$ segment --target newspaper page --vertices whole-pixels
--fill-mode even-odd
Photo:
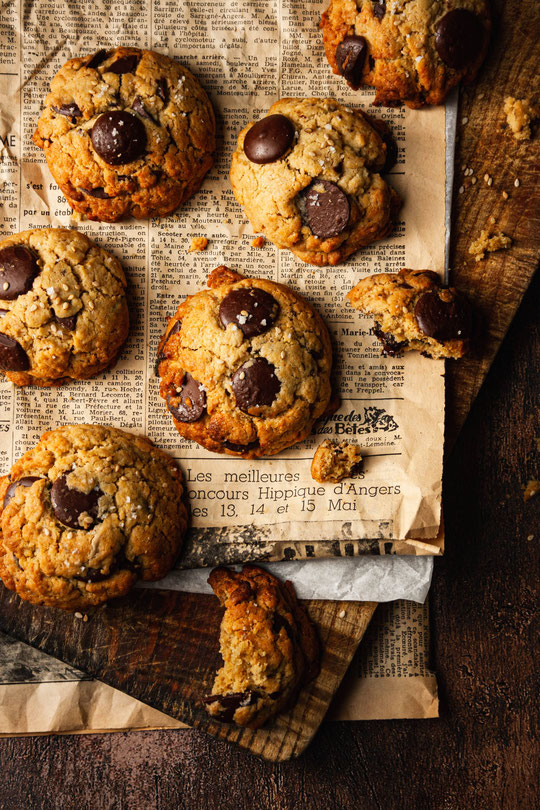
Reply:
[[[26,645],[0,633],[0,736],[45,733],[107,731],[149,728],[186,728],[184,724],[104,684],[86,677],[82,673]],[[400,600],[379,605],[327,716],[329,720],[363,720],[438,717],[437,681],[429,667],[429,637],[428,606]]]
[[[192,521],[183,563],[189,567],[247,560],[284,558],[283,543],[292,544],[295,558],[370,553],[437,553],[443,545],[439,533],[444,410],[444,365],[411,352],[401,358],[382,358],[378,341],[369,333],[372,321],[345,305],[345,294],[365,274],[408,267],[444,270],[445,108],[417,112],[404,109],[376,109],[376,115],[389,123],[399,144],[399,160],[388,179],[405,201],[394,235],[365,249],[339,267],[315,268],[266,242],[262,250],[250,246],[254,235],[232,193],[227,174],[237,135],[248,122],[262,117],[276,99],[287,96],[335,96],[344,103],[369,111],[373,92],[350,92],[341,78],[333,76],[324,56],[318,23],[326,2],[319,0],[209,0],[140,0],[84,2],[8,0],[3,5],[0,51],[2,236],[34,227],[67,226],[81,229],[122,260],[130,286],[132,320],[130,337],[114,369],[96,378],[51,389],[16,388],[0,382],[0,469],[2,473],[49,428],[66,423],[103,423],[145,434],[180,460],[188,484]],[[203,288],[211,270],[222,263],[244,273],[279,280],[304,294],[325,317],[334,342],[335,387],[343,401],[337,412],[319,422],[311,438],[273,458],[249,461],[211,453],[178,437],[160,394],[154,371],[156,348],[169,316],[184,297]],[[202,81],[212,100],[218,118],[218,145],[214,165],[199,192],[174,215],[160,220],[107,224],[76,220],[31,138],[51,79],[67,58],[122,44],[155,49],[180,60]],[[359,441],[366,459],[360,476],[338,485],[321,486],[310,478],[310,465],[314,450],[324,437]],[[210,238],[207,251],[187,253],[193,236]]]

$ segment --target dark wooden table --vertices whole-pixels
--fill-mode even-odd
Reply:
[[[286,764],[270,765],[192,730],[30,738],[0,740],[0,809],[11,810],[54,808],[61,810],[170,810],[184,806],[191,810],[260,809],[381,810],[483,810],[533,808],[537,786],[534,774],[534,734],[537,695],[533,664],[535,596],[534,592],[540,534],[540,497],[523,502],[523,488],[529,478],[539,478],[540,467],[537,383],[540,339],[537,319],[540,282],[538,275],[530,288],[446,466],[445,497],[447,548],[444,558],[437,560],[431,598],[434,646],[432,659],[440,680],[441,716],[439,720],[342,723],[325,723],[305,756]]]

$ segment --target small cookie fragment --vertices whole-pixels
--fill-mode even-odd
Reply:
[[[511,96],[506,96],[504,102],[504,111],[506,115],[508,127],[517,141],[530,140],[531,136],[531,124],[540,117],[540,107],[528,99],[517,99]]]
[[[513,240],[502,232],[492,235],[486,230],[482,230],[477,240],[473,241],[469,247],[468,252],[475,257],[475,261],[480,261],[484,259],[487,252],[494,252],[503,249],[507,249],[511,247]]]
[[[523,499],[525,503],[540,492],[540,481],[532,479],[528,481],[527,485],[524,490]]]
[[[344,479],[351,477],[357,473],[362,459],[360,448],[345,441],[337,442],[326,439],[319,446],[314,455],[311,466],[311,477],[320,483],[338,483]]]
[[[264,237],[260,236],[256,236],[253,240],[251,244],[252,247],[257,248],[261,248],[265,245],[265,241]]]
[[[361,312],[374,315],[376,320],[372,333],[383,343],[383,355],[396,356],[407,350],[416,350],[431,358],[460,358],[467,352],[472,331],[472,310],[466,298],[454,288],[444,286],[437,273],[426,270],[417,271],[402,269],[397,274],[387,273],[374,274],[360,281],[347,295],[350,304]]]
[[[205,251],[210,241],[205,237],[194,237],[191,242],[188,252]]]
[[[0,479],[0,577],[6,587],[31,603],[70,610],[85,609],[126,594],[138,580],[153,581],[161,579],[172,567],[180,550],[187,524],[187,511],[184,501],[183,477],[175,461],[148,440],[117,429],[92,425],[72,425],[45,432],[38,444],[14,464],[9,475]]]
[[[225,567],[214,568],[208,581],[225,610],[220,629],[220,651],[225,665],[216,674],[211,695],[202,699],[206,710],[213,719],[258,729],[271,717],[290,708],[296,700],[301,686],[316,677],[319,670],[320,648],[315,629],[303,607],[297,601],[292,584],[288,582],[283,583],[267,571],[254,565],[245,565],[239,574]]]

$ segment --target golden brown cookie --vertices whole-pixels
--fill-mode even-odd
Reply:
[[[339,442],[325,439],[318,447],[314,455],[311,466],[311,477],[320,483],[337,483],[346,478],[352,477],[358,472],[362,458],[359,447],[345,441]]]
[[[180,550],[187,523],[187,511],[183,499],[183,477],[175,461],[148,440],[113,428],[88,425],[62,427],[45,433],[38,444],[14,464],[9,475],[0,479],[0,576],[5,586],[32,603],[72,610],[91,607],[127,593],[137,580],[152,581],[161,579],[172,567]]]
[[[298,604],[291,582],[282,583],[270,573],[254,565],[245,565],[238,574],[223,566],[213,570],[208,581],[225,609],[220,631],[220,649],[224,664],[216,675],[211,694],[204,699],[205,707],[210,716],[218,720],[252,728],[259,728],[272,716],[289,708],[295,701],[302,684],[314,678],[319,670],[320,648],[315,629],[302,606]]]
[[[221,265],[209,276],[207,289],[187,298],[169,321],[166,332],[159,344],[157,368],[161,381],[160,391],[180,435],[197,442],[209,450],[249,458],[274,454],[308,436],[315,421],[326,412],[330,397],[331,344],[325,324],[308,302],[288,287],[265,279],[249,279]]]
[[[54,78],[34,135],[34,143],[44,150],[49,168],[72,208],[91,219],[113,222],[128,216],[143,218],[168,215],[195,193],[213,162],[212,154],[215,148],[215,119],[210,101],[196,78],[179,63],[157,52],[135,48],[119,47],[68,61]]]
[[[279,100],[271,107],[267,116],[256,123],[252,122],[240,133],[231,164],[230,177],[234,193],[255,231],[261,231],[279,248],[287,248],[303,261],[320,266],[336,265],[361,248],[387,236],[392,230],[401,202],[397,194],[380,175],[387,161],[387,146],[380,132],[362,112],[346,108],[333,99],[290,99]]]
[[[342,75],[353,90],[365,85],[373,85],[377,91],[374,103],[392,106],[403,102],[411,108],[443,103],[450,90],[461,81],[469,82],[474,79],[486,54],[491,24],[488,0],[331,0],[321,20],[326,55],[334,73]]]
[[[82,233],[73,230],[45,228],[16,233],[0,242],[0,370],[14,384],[47,386],[60,385],[68,381],[92,377],[112,364],[128,334],[129,318],[125,292],[126,281],[120,262]]]
[[[364,313],[374,315],[376,323],[372,331],[383,344],[383,354],[394,356],[408,350],[417,350],[432,358],[460,358],[467,352],[472,331],[472,312],[468,300],[458,291],[444,286],[439,276],[433,271],[417,271],[402,269],[397,274],[387,273],[376,274],[363,279],[348,293],[347,297],[352,306]]]

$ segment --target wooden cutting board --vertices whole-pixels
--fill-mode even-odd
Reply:
[[[318,628],[324,649],[321,675],[303,692],[294,710],[265,729],[246,731],[215,723],[196,707],[195,700],[210,688],[219,660],[217,630],[222,613],[214,596],[155,591],[136,591],[129,597],[98,609],[87,623],[53,609],[33,608],[0,586],[0,630],[34,646],[164,712],[272,761],[285,760],[301,753],[313,737],[370,621],[376,604],[312,601],[305,603]],[[540,238],[540,202],[535,191],[540,171],[538,140],[518,144],[505,130],[502,106],[505,94],[521,98],[529,95],[531,78],[538,74],[536,0],[496,0],[498,15],[490,55],[477,85],[463,93],[459,119],[454,208],[452,282],[471,296],[482,315],[482,337],[473,353],[461,362],[447,364],[447,433],[449,445],[454,440],[467,415],[536,268]],[[505,232],[515,240],[512,249],[490,255],[485,261],[476,263],[467,248],[483,229]],[[459,187],[472,179],[463,177],[462,167],[473,169],[477,182],[459,194]],[[494,178],[492,187],[483,182],[484,174]],[[503,200],[502,191],[508,192],[509,200]]]

